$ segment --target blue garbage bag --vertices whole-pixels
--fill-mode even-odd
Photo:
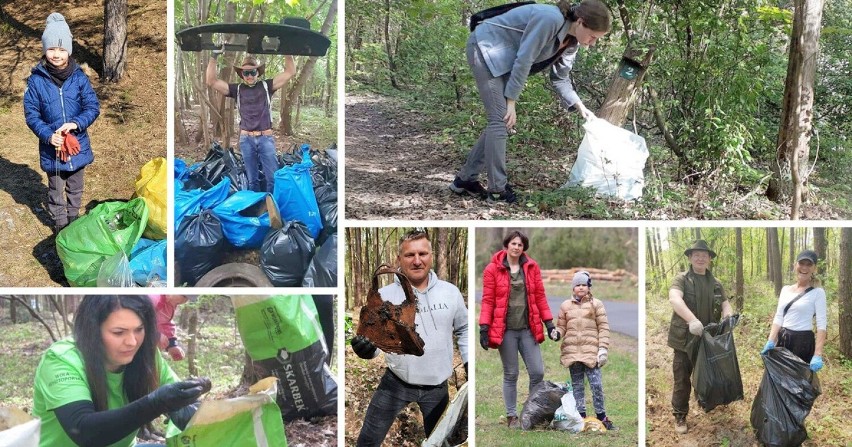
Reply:
[[[174,208],[175,228],[179,226],[186,215],[198,214],[201,210],[214,208],[223,202],[228,196],[230,189],[230,179],[225,177],[216,185],[208,190],[196,189],[188,191],[184,191],[177,189],[177,184],[175,184],[175,203]]]
[[[260,247],[266,234],[271,230],[270,217],[267,210],[261,214],[258,210],[264,207],[269,193],[249,191],[237,191],[219,205],[212,210],[221,222],[223,231],[229,242],[236,247],[245,248],[256,248]],[[272,204],[276,206],[273,199]]]
[[[167,239],[157,241],[143,238],[132,248],[130,255],[129,265],[132,272],[134,282],[141,286],[148,286],[155,282],[161,284],[167,281],[166,255]]]
[[[322,219],[314,192],[311,171],[313,164],[310,158],[310,147],[304,144],[302,148],[303,154],[301,163],[283,167],[275,173],[273,197],[278,205],[282,219],[289,221],[300,221],[308,227],[312,238],[316,239],[323,227]]]

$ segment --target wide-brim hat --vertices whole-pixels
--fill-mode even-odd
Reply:
[[[248,56],[243,59],[242,65],[238,66],[237,65],[233,66],[238,76],[242,79],[242,71],[245,70],[257,69],[259,78],[265,73],[265,64],[257,62],[257,59],[251,56]]]
[[[798,254],[796,259],[796,263],[806,259],[811,261],[813,264],[817,264],[818,260],[818,255],[815,251],[811,250],[805,250]]]
[[[711,259],[716,257],[717,255],[712,249],[711,250],[705,241],[700,239],[694,242],[692,246],[684,251],[685,256],[689,257],[692,253],[692,252],[697,250],[701,251],[705,251],[709,253]]]

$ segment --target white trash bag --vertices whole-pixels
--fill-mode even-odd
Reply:
[[[552,428],[563,431],[569,431],[573,433],[577,433],[583,430],[584,426],[584,422],[583,418],[577,410],[572,388],[570,383],[567,383],[568,391],[561,397],[561,405],[554,414],[554,417],[551,423]]]
[[[599,194],[616,197],[625,200],[641,198],[644,181],[643,169],[649,154],[644,138],[618,126],[613,125],[601,118],[592,118],[583,125],[586,132],[579,149],[577,158],[572,168],[568,180],[562,188],[573,186],[594,187]]]
[[[40,435],[41,420],[33,417],[22,411],[15,408],[0,407],[0,447],[39,447]]]

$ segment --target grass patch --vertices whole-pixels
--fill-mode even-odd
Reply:
[[[303,107],[301,110],[297,128],[294,130],[297,135],[297,141],[304,141],[308,142],[316,149],[324,149],[337,142],[337,115],[333,112],[331,117],[326,117],[323,109],[316,107]]]
[[[502,365],[498,351],[494,349],[484,350],[476,348],[476,444],[487,446],[517,445],[551,447],[555,445],[612,446],[635,446],[638,442],[638,381],[637,340],[611,332],[611,343],[608,365],[602,369],[607,414],[620,430],[604,433],[588,433],[574,434],[551,430],[522,431],[508,429],[505,420],[505,408],[502,396]],[[547,340],[541,345],[545,369],[545,380],[563,382],[569,379],[568,369],[562,367],[560,361],[560,344]],[[528,395],[528,376],[522,362],[518,382],[518,404],[517,409],[519,414]],[[593,413],[590,390],[587,386],[585,395],[588,413]]]

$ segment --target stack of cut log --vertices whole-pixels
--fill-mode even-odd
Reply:
[[[590,273],[593,283],[596,281],[623,281],[628,280],[634,283],[638,283],[638,276],[622,269],[612,271],[610,270],[580,267],[576,267],[569,269],[551,269],[541,270],[541,274],[543,282],[566,283],[570,283],[574,275],[578,271],[586,271]]]

